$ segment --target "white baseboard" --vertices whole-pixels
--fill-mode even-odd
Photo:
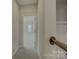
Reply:
[[[12,57],[15,55],[19,48],[16,48],[12,53]]]

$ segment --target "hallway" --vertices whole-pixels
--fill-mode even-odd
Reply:
[[[13,59],[39,59],[39,57],[37,53],[38,52],[31,51],[24,48],[19,48],[19,49],[14,56]]]
[[[66,39],[67,35],[66,36],[67,32],[67,7],[66,0],[62,1],[63,0],[58,1],[60,0],[11,0],[13,1],[12,4],[13,2],[12,11],[12,24],[13,22],[12,27],[12,59],[68,59],[65,57],[67,57],[65,52],[58,46],[54,45],[56,44],[52,45],[49,42],[51,36],[57,37],[56,38],[57,40],[66,44],[67,44],[67,37]],[[62,44],[58,44],[61,46],[62,46]]]

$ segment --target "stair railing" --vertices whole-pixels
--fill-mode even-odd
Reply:
[[[51,36],[49,40],[50,44],[53,45],[55,44],[67,52],[67,45],[57,40],[56,39],[54,36]]]

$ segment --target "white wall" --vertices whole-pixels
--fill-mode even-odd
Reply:
[[[23,15],[28,16],[32,16],[36,15],[37,10],[37,6],[35,5],[24,5],[26,6],[21,6],[20,9],[22,16],[25,16]]]
[[[13,56],[16,52],[19,46],[18,42],[19,44],[19,8],[15,0],[12,0],[12,5],[13,3],[12,8],[12,54]]]

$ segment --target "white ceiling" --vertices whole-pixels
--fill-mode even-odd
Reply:
[[[20,5],[25,5],[32,4],[36,4],[37,2],[37,0],[17,0],[17,3]]]

